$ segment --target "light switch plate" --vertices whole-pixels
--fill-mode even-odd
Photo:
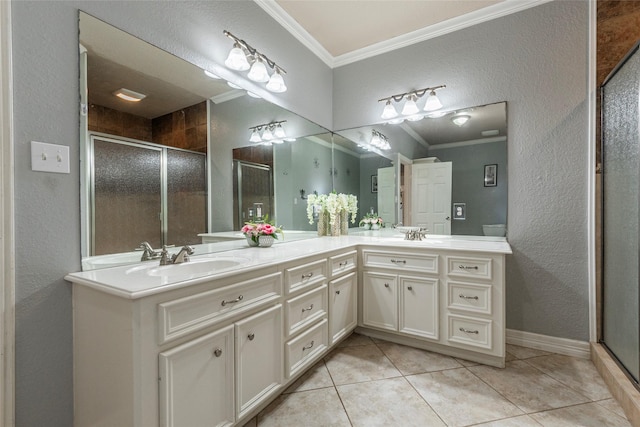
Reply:
[[[67,146],[53,144],[34,141],[31,141],[31,159],[32,171],[39,171],[57,173],[70,173],[69,147]]]

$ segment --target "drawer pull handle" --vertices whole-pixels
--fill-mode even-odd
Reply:
[[[469,300],[479,300],[479,297],[477,296],[467,296],[463,294],[461,294],[460,293],[459,298]]]
[[[464,333],[471,334],[479,334],[479,331],[477,330],[468,330],[462,327],[460,327],[459,330],[460,331]]]
[[[387,288],[389,288],[390,284],[389,286],[389,283],[384,283],[384,287]]]
[[[406,260],[400,260],[392,259],[389,261],[395,264],[406,264]]]
[[[340,290],[336,290],[335,293],[335,294],[339,295],[340,294]]]
[[[213,353],[215,356],[216,357],[220,357],[222,354],[222,349],[218,348],[216,349],[215,349]]]
[[[411,291],[413,290],[412,286],[408,286],[407,288],[410,292]]]
[[[243,300],[243,295],[239,295],[239,297],[233,300],[228,300],[230,301],[223,300],[221,304],[222,306],[226,306],[227,304],[231,304],[239,302]]]
[[[255,334],[254,333],[250,333],[248,334],[248,338],[250,341],[254,340],[255,336]]]
[[[311,349],[314,345],[314,341],[312,340],[309,345],[305,346],[303,346],[302,350],[304,351],[308,349]]]
[[[311,278],[313,276],[313,272],[311,272],[307,274],[303,274],[301,277],[301,280],[303,280]]]
[[[471,266],[459,265],[459,268],[463,270],[478,270],[478,266]]]
[[[347,261],[341,262],[339,263],[339,267],[343,267],[348,265],[348,259]]]
[[[302,313],[306,312],[304,311],[309,311],[313,309],[314,305],[315,304],[311,304],[310,306],[306,308],[302,308]]]

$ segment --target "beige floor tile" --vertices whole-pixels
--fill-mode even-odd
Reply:
[[[509,362],[511,361],[518,360],[511,352],[510,354],[507,350],[507,352],[505,352],[505,362]]]
[[[369,345],[373,344],[372,339],[366,336],[355,333],[352,333],[351,335],[338,344],[338,348],[345,347],[365,345]]]
[[[555,354],[528,359],[527,358],[526,362],[592,400],[593,401],[607,399],[612,397],[607,387],[591,361],[587,359],[582,359]]]
[[[258,427],[264,427],[303,426],[307,427],[316,426],[320,427],[333,426],[351,426],[335,388],[331,387],[321,389],[281,395],[258,415]]]
[[[445,421],[448,426],[466,426],[472,424],[486,422],[524,414],[521,410],[501,396],[494,390],[475,376],[466,368],[460,368],[436,372],[416,375],[405,377],[409,381],[440,417]]]
[[[389,343],[381,343],[377,345],[403,375],[431,372],[462,367],[462,365],[451,357],[423,350],[397,344]]]
[[[472,366],[476,366],[481,364],[476,362],[475,362],[464,359],[456,358],[454,358],[458,363],[465,367]]]
[[[474,425],[474,427],[538,427],[542,426],[529,416],[527,415],[510,418],[494,421],[488,423],[478,424]]]
[[[528,359],[528,358],[551,354],[551,353],[541,350],[525,347],[518,346],[510,344],[506,344],[506,352],[510,354],[517,359]]]
[[[625,414],[623,409],[619,403],[613,398],[609,398],[611,399],[607,399],[596,402],[597,403],[610,411],[623,418],[627,419],[626,414]]]
[[[325,362],[331,376],[335,384],[339,385],[401,376],[401,374],[393,365],[380,349],[375,345],[366,345],[362,346],[358,346],[338,348],[331,353],[325,358]]]
[[[489,367],[484,365],[467,368],[525,412],[530,413],[588,402],[587,398],[535,368],[524,361],[507,362],[505,369]]]
[[[423,427],[427,426],[431,427],[446,426],[438,416],[404,378],[394,378],[368,382],[338,386],[337,390],[349,417],[354,427],[393,426],[409,427],[410,426]]]
[[[589,403],[532,414],[531,417],[543,426],[550,427],[573,427],[577,426],[588,427],[629,427],[631,426],[627,420],[620,417],[596,403]]]
[[[286,389],[284,393],[289,393],[310,390],[328,387],[333,387],[333,382],[325,365],[324,361],[320,361],[291,385]]]
[[[243,427],[257,427],[257,417],[254,417],[243,425]]]

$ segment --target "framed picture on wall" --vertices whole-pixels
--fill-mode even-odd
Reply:
[[[377,193],[378,191],[378,176],[376,175],[371,175],[371,192],[373,193]]]
[[[484,186],[486,187],[490,187],[497,186],[497,164],[490,164],[484,166]]]

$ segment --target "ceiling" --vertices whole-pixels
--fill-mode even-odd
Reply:
[[[349,53],[419,30],[501,3],[504,0],[391,0],[379,1],[362,0],[340,1],[314,0],[276,0],[276,3],[312,37],[334,57]]]

